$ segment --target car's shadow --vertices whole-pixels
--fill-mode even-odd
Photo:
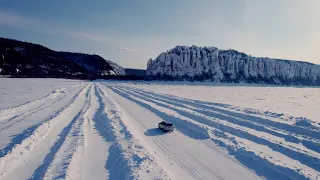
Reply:
[[[147,136],[157,136],[166,134],[166,132],[163,132],[161,129],[157,128],[151,128],[153,129],[149,129],[145,132],[143,133]]]

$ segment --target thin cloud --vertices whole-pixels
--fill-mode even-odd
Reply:
[[[128,48],[118,48],[117,50],[121,52],[137,52],[137,50],[136,49]]]
[[[35,31],[37,32],[50,33],[49,30],[44,29],[43,27],[45,24],[35,20],[31,18],[25,17],[21,15],[8,12],[4,11],[0,11],[0,27],[11,27],[19,29]]]
[[[18,26],[18,25],[20,26],[24,24],[28,24],[33,23],[31,19],[26,18],[22,16],[7,12],[0,12],[0,25],[11,26]]]
[[[110,43],[110,41],[108,37],[94,33],[84,32],[67,31],[64,33],[70,37],[78,39],[85,39],[100,43]]]
[[[51,34],[73,38],[83,40],[83,39],[88,40],[99,43],[107,43],[112,44],[116,41],[112,38],[110,38],[101,34],[90,32],[76,31],[68,29],[62,26],[55,22],[47,22],[32,18],[27,17],[17,14],[9,12],[4,11],[0,11],[0,26],[7,27],[11,27],[19,29],[28,30],[36,32],[38,32],[46,34]]]

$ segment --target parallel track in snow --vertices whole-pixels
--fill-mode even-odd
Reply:
[[[15,115],[10,115],[13,116],[9,118],[0,122],[0,133],[5,130],[7,130],[13,126],[14,126],[19,123],[25,119],[29,116],[33,115],[53,105],[54,104],[59,102],[59,101],[67,96],[67,94],[53,93],[40,100],[33,101],[32,106],[33,107],[18,108],[14,108],[14,110],[10,109],[9,110],[17,114]],[[5,114],[6,114],[6,111],[1,112]]]
[[[223,178],[232,179],[241,174],[229,174],[229,176],[225,170],[220,169],[225,166],[218,166],[214,161],[220,161],[224,164],[233,164],[228,168],[234,168],[235,171],[239,170],[241,173],[245,168],[240,165],[223,153],[212,148],[208,148],[205,143],[200,142],[208,137],[204,128],[193,126],[191,124],[186,125],[177,118],[174,120],[172,116],[164,113],[156,112],[159,109],[153,109],[135,100],[120,93],[120,95],[155,113],[160,117],[168,120],[168,119],[175,123],[178,131],[183,130],[182,134],[171,133],[166,137],[161,137],[165,135],[155,128],[149,130],[151,122],[151,126],[155,127],[157,120],[153,117],[148,118],[149,116],[143,114],[128,110],[132,113],[134,118],[130,118],[133,122],[131,123],[139,123],[143,128],[144,134],[152,137],[145,146],[154,146],[149,150],[153,152],[156,148],[156,154],[162,157],[158,160],[167,165],[164,166],[174,167],[175,170],[173,176],[177,178],[183,174],[185,174],[183,179],[225,179]],[[246,179],[256,179],[259,177],[248,175]],[[235,163],[237,167],[233,167]],[[213,158],[213,159],[208,161],[207,160]]]
[[[258,122],[242,123],[248,119],[243,119],[244,115],[236,117],[231,117],[232,113],[221,114],[221,112],[211,111],[216,108],[211,108],[203,109],[203,106],[191,102],[191,100],[185,101],[181,103],[181,99],[176,99],[172,96],[158,95],[154,93],[146,92],[141,89],[136,89],[128,87],[118,86],[116,87],[109,87],[111,88],[120,95],[137,102],[144,103],[146,108],[151,109],[157,107],[154,111],[155,112],[160,109],[164,109],[163,113],[173,111],[176,117],[181,116],[180,120],[186,119],[185,123],[187,123],[189,127],[196,126],[204,128],[203,132],[206,132],[206,128],[210,129],[213,135],[217,134],[219,138],[212,140],[218,143],[222,143],[233,153],[241,152],[244,156],[250,157],[250,151],[257,155],[252,155],[252,160],[257,158],[261,162],[265,162],[267,167],[276,175],[279,171],[281,174],[281,168],[277,168],[279,165],[284,167],[283,169],[284,177],[288,176],[291,178],[303,178],[303,176],[311,178],[316,178],[319,174],[319,154],[317,148],[312,149],[308,149],[308,146],[304,146],[298,142],[295,143],[282,137],[285,135],[278,132],[270,134],[267,132],[274,132],[272,131],[265,131],[265,127],[264,124],[259,124],[257,129]],[[301,136],[289,131],[287,134],[297,139],[299,138],[306,142],[317,145],[313,138],[309,138],[305,136]],[[255,146],[267,147],[268,151],[261,151],[261,149],[255,149],[249,146],[252,145],[247,141],[254,142]],[[164,114],[156,113],[163,117],[165,117],[172,120],[173,118]],[[248,167],[259,171],[258,167],[253,167],[248,164]],[[278,156],[281,160],[277,158],[277,153],[281,153],[281,156]],[[247,151],[248,155],[243,154],[243,153]],[[174,123],[178,123],[178,121],[173,121]],[[280,133],[280,137],[276,136]],[[238,151],[239,147],[242,151]],[[238,157],[236,158],[240,159],[243,157]],[[296,161],[300,161],[297,165]],[[263,131],[260,131],[262,126]],[[237,144],[232,143],[237,141]],[[266,174],[262,174],[261,175],[266,176]],[[222,142],[220,139],[222,136]],[[270,172],[267,171],[271,176]],[[177,128],[179,131],[179,126]]]
[[[303,140],[316,144],[312,139],[300,136],[296,134],[289,131],[283,131],[283,134],[277,132],[281,130],[275,131],[268,130],[264,124],[260,124],[256,122],[248,121],[243,115],[239,117],[231,115],[227,113],[222,113],[217,110],[213,110],[210,108],[205,109],[199,108],[195,105],[185,105],[191,103],[178,103],[174,100],[165,99],[152,95],[148,95],[151,93],[140,93],[143,91],[135,91],[131,90],[130,92],[136,95],[136,97],[139,97],[148,101],[157,103],[163,106],[166,106],[179,112],[182,114],[186,114],[194,117],[193,120],[201,121],[201,123],[212,127],[221,128],[225,131],[231,133],[237,131],[238,135],[249,136],[251,137],[261,133],[261,137],[255,137],[260,138],[260,142],[267,142],[272,148],[275,143],[283,148],[288,151],[291,151],[291,149],[285,149],[290,148],[297,151],[294,151],[294,156],[299,157],[299,153],[302,151],[306,154],[303,154],[312,158],[320,159],[320,154],[303,146],[301,146],[300,141]],[[290,141],[295,138],[297,141]],[[276,127],[273,128],[276,129]]]
[[[83,108],[77,104],[82,102],[82,97],[89,87],[87,86],[75,95],[69,103],[65,105],[55,114],[42,122],[41,124],[36,124],[30,133],[27,137],[23,139],[20,143],[13,146],[11,151],[4,156],[0,158],[0,179],[26,179],[33,174],[37,173],[37,166],[41,167],[45,166],[47,162],[45,158],[46,153],[51,154],[55,149],[54,143],[55,144],[59,141],[55,142],[63,128],[64,128],[73,117],[77,115],[75,108],[81,109]],[[37,174],[36,178],[41,178],[42,176]],[[41,164],[41,161],[45,161]]]
[[[18,106],[0,110],[0,180],[13,179],[186,179],[214,179],[218,180],[227,179],[259,179],[263,177],[270,179],[315,179],[320,178],[320,129],[316,126],[308,127],[293,126],[291,119],[281,119],[278,114],[270,112],[266,113],[247,108],[240,108],[230,105],[201,101],[153,92],[123,84],[92,82],[84,83],[74,86],[66,85],[41,98],[22,104]],[[163,120],[169,120],[175,124],[176,130],[171,133],[163,133],[157,127],[157,123]]]
[[[101,104],[104,108],[104,113],[107,119],[106,123],[108,127],[111,131],[111,136],[109,132],[109,137],[113,143],[110,148],[110,154],[112,158],[108,158],[107,165],[108,166],[113,168],[109,169],[110,174],[110,178],[115,179],[169,179],[167,173],[159,166],[154,158],[135,138],[124,123],[124,119],[123,114],[118,107],[117,103],[112,99],[104,89],[99,86],[98,91],[100,95],[98,95]],[[117,155],[119,159],[114,159]],[[142,172],[141,169],[145,169]]]
[[[27,115],[33,113],[38,109],[45,105],[49,102],[54,101],[58,99],[60,99],[66,96],[66,91],[73,91],[71,90],[84,86],[82,84],[78,85],[67,86],[63,88],[59,88],[54,90],[50,93],[38,99],[27,102],[20,105],[4,109],[0,109],[0,124],[5,124],[17,118],[18,117]]]
[[[64,110],[74,102],[84,87],[80,87],[82,88],[80,90],[76,92],[76,94],[72,96],[71,100],[65,105],[59,108],[50,114],[45,114],[47,117],[44,118],[37,122],[37,121],[32,125],[22,131],[21,133],[15,134],[10,143],[8,143],[5,147],[0,150],[0,157],[2,157],[6,155],[12,151],[15,147],[15,146],[19,144],[26,139],[32,135],[37,129],[39,127],[43,124],[46,123],[55,118],[63,112],[63,110]],[[8,135],[9,135],[9,133],[5,134]]]

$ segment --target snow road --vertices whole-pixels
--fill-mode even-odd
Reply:
[[[48,94],[41,93],[33,99],[22,98],[21,105],[15,104],[11,107],[2,105],[0,111],[0,179],[247,179],[320,179],[320,130],[318,124],[312,121],[307,123],[295,118],[285,120],[274,113],[262,113],[258,110],[185,98],[163,93],[159,93],[123,83],[76,81],[72,83],[60,83],[53,91],[51,85],[47,90]],[[169,133],[164,133],[157,128],[157,123],[163,120],[169,120],[175,124],[176,131]]]

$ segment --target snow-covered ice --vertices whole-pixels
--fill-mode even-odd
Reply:
[[[30,79],[26,79],[0,78],[0,109],[2,109],[14,106],[21,105],[21,103],[25,103],[42,97],[46,95],[55,90],[58,90],[59,88],[63,88],[71,86],[80,86],[83,82],[73,80],[59,79],[36,79],[38,78]]]
[[[320,125],[317,117],[319,104],[319,88],[270,87],[223,85],[210,86],[206,85],[176,84],[137,82],[98,81],[94,82],[52,79],[0,79],[0,179],[247,179],[320,179]],[[157,124],[164,119],[174,123],[176,130],[171,133],[164,133],[157,128]]]

